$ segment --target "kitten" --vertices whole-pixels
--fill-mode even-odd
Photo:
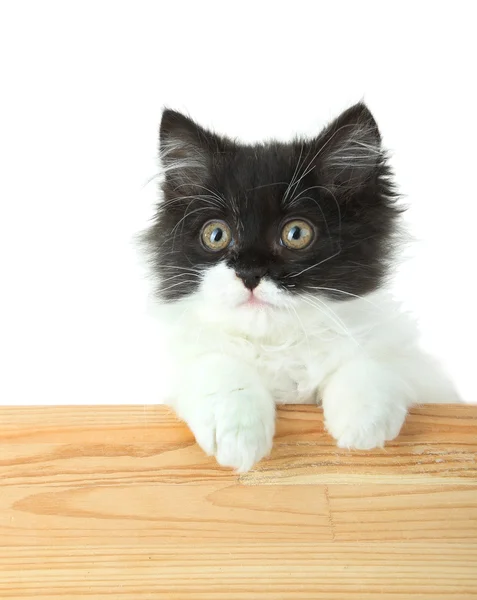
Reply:
[[[199,445],[222,465],[245,472],[271,451],[277,403],[322,403],[327,430],[342,448],[371,449],[397,437],[411,403],[456,400],[453,388],[431,358],[419,351],[415,324],[383,289],[392,264],[399,235],[400,210],[376,122],[365,104],[359,103],[344,112],[314,139],[244,145],[205,130],[180,113],[165,109],[160,128],[160,154],[163,171],[162,195],[153,224],[144,237],[157,279],[161,313],[168,333],[163,342],[169,362],[167,373],[171,405],[190,427]]]

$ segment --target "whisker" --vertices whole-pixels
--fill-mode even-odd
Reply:
[[[358,346],[360,346],[359,342],[355,339],[349,330],[344,322],[336,313],[332,308],[328,306],[325,302],[320,299],[306,294],[299,295],[303,301],[313,307],[317,309],[339,327],[340,330],[345,334]],[[319,302],[320,304],[319,306],[314,302]],[[323,308],[330,312],[324,312]]]
[[[192,273],[186,272],[182,272],[170,277],[168,277],[165,279],[161,279],[161,284],[176,278],[183,276],[193,276],[197,278],[198,279],[200,279],[200,276]]]
[[[161,263],[160,268],[164,268],[176,270],[176,269],[181,270],[202,274],[202,271],[198,269],[195,269],[191,267],[186,267],[174,265],[162,265]]]
[[[309,271],[309,270],[319,266],[324,263],[339,255],[341,251],[341,246],[338,251],[334,254],[326,258],[319,262],[304,269],[297,273],[291,274],[285,277],[289,278],[293,278],[298,276],[305,272]]]
[[[223,204],[218,201],[214,196],[197,194],[198,195],[179,196],[174,198],[170,200],[166,200],[163,204],[164,208],[166,208],[172,205],[182,201],[192,199],[191,201],[197,200],[215,207],[222,208]]]
[[[304,141],[302,141],[300,152],[300,154],[297,161],[294,172],[282,199],[282,202],[285,202],[287,198],[291,188],[294,184],[294,182],[295,178],[301,167],[301,158],[303,153],[304,147]]]
[[[273,186],[278,185],[290,185],[286,182],[274,182],[272,183],[266,184],[257,186],[252,188],[248,188],[246,191],[248,192]]]
[[[181,281],[172,285],[167,287],[168,288],[161,289],[163,288],[160,289],[161,293],[163,293],[177,286],[182,285],[188,283],[197,283],[197,280],[184,280],[186,281]]]
[[[191,213],[186,213],[178,222],[170,232],[171,234],[175,232],[180,224],[188,217],[198,212],[200,212],[208,209],[206,207],[202,207],[189,212]]]
[[[210,189],[205,186],[194,183],[195,187],[203,189],[208,192],[210,196],[217,200],[219,204],[225,208],[227,207],[227,203],[226,199],[217,192]],[[190,184],[186,183],[183,183],[176,186],[175,190],[179,189],[179,188]]]
[[[146,179],[142,186],[140,187],[143,189],[145,188],[151,183],[155,180],[159,179],[161,177],[162,173],[160,172],[158,172]]]
[[[299,323],[302,329],[306,339],[309,354],[311,355],[311,349],[309,341],[309,338],[305,328],[301,320],[295,307],[290,303],[290,308],[292,309],[296,316],[297,320]]]
[[[215,198],[225,207],[227,207],[227,202],[225,198],[220,194],[216,191],[210,189],[205,186],[201,185],[197,185],[195,186],[204,189]]]
[[[341,290],[339,289],[320,286],[306,286],[307,289],[326,291],[329,291],[342,294],[348,296],[361,300],[368,303],[377,309],[383,312],[383,308],[377,304],[362,296]]]

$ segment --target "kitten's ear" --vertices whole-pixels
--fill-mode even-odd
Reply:
[[[317,162],[320,171],[329,182],[338,186],[355,187],[363,184],[372,177],[383,163],[384,158],[379,130],[373,116],[364,103],[358,103],[345,111],[325,129],[319,137]]]
[[[189,118],[180,113],[170,109],[165,109],[163,113],[160,128],[160,158],[166,181],[176,188],[183,186],[192,186],[205,180],[210,166],[211,155],[216,137],[199,126]]]

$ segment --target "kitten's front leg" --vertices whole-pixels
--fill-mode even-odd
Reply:
[[[383,446],[385,442],[394,439],[399,433],[404,422],[413,393],[399,373],[392,369],[392,365],[381,364],[370,359],[365,358],[349,362],[340,368],[333,374],[322,392],[322,399],[326,428],[337,441],[338,447],[365,450]]]
[[[275,428],[275,404],[270,392],[264,387],[256,371],[248,365],[233,358],[217,354],[209,354],[190,363],[184,374],[184,379],[174,406],[178,414],[189,426],[195,435],[197,442],[207,454],[216,456],[217,460],[221,465],[234,468],[241,472],[246,471],[270,452]]]

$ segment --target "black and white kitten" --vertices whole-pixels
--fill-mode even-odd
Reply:
[[[360,102],[343,113],[314,139],[244,145],[205,130],[177,111],[164,110],[160,130],[160,154],[163,172],[162,195],[154,223],[144,237],[159,284],[162,317],[169,333],[163,341],[170,364],[167,369],[170,403],[190,427],[203,451],[216,456],[219,463],[245,472],[269,452],[272,446],[276,403],[323,403],[326,426],[341,448],[371,449],[397,437],[411,403],[456,400],[453,388],[432,360],[418,349],[416,326],[382,288],[391,266],[396,243],[400,213],[376,122],[366,106]]]

